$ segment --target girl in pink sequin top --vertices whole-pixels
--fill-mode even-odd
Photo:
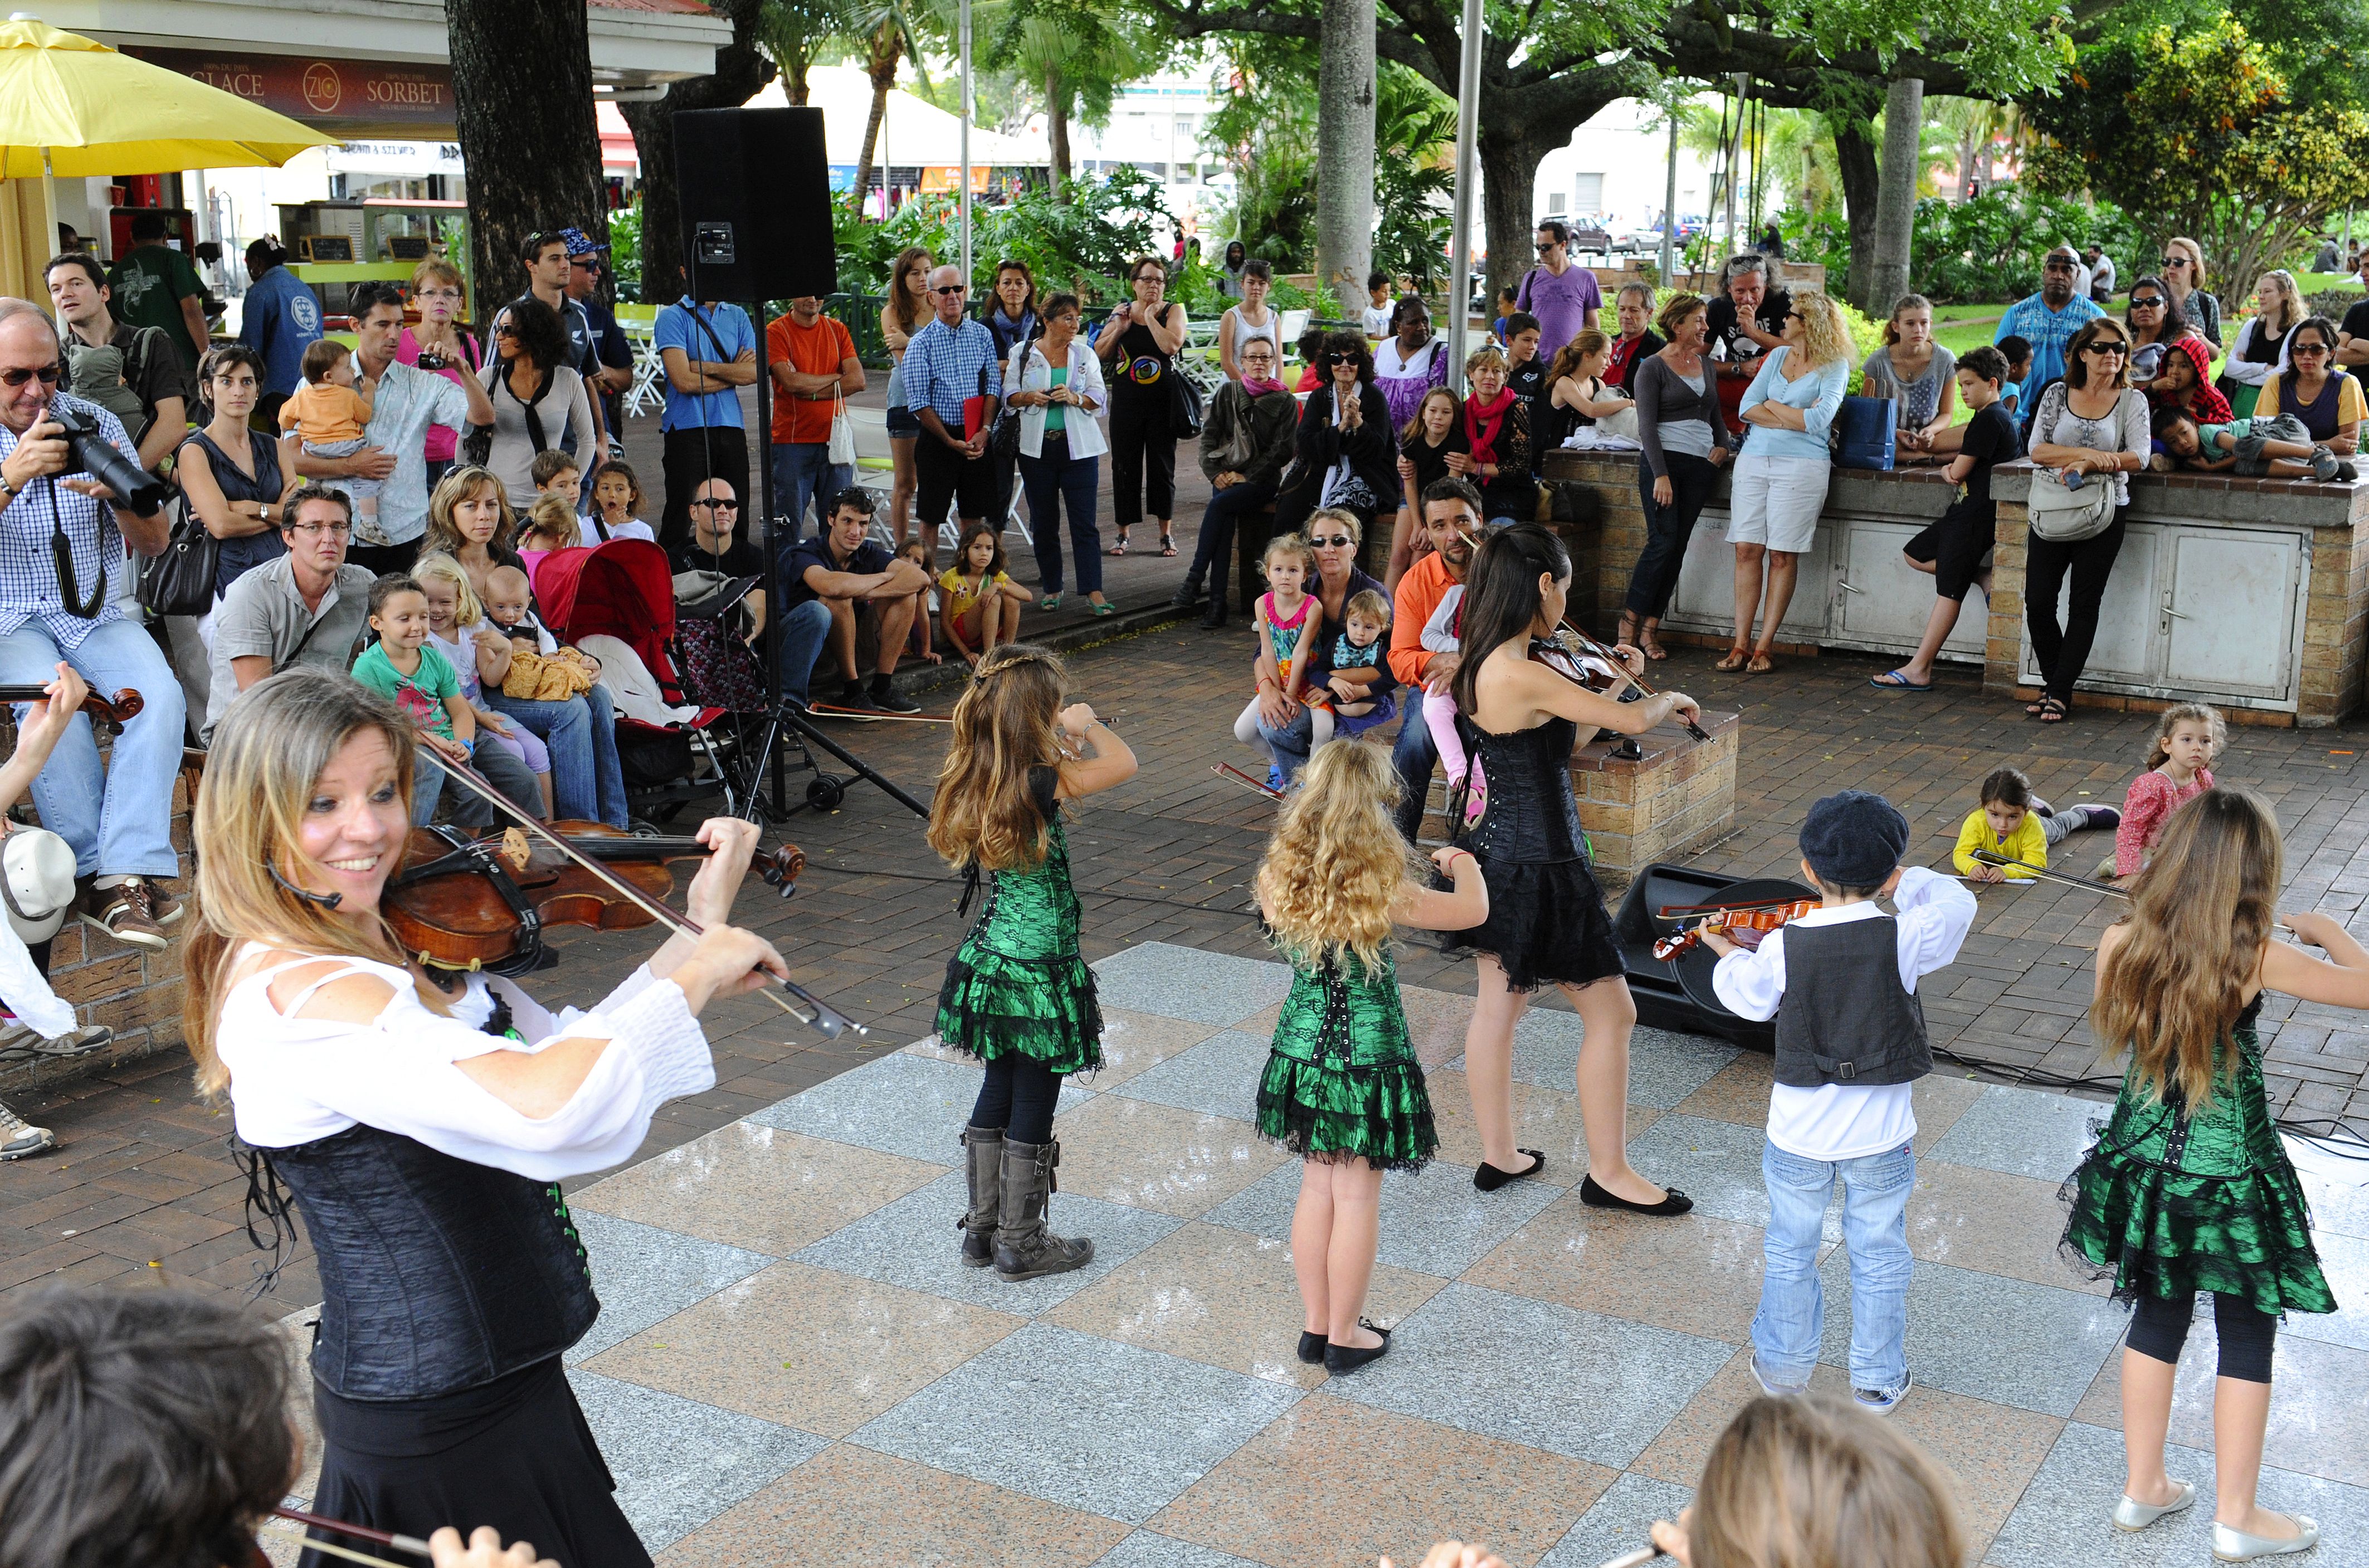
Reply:
[[[2214,787],[2214,779],[2207,765],[2226,744],[2226,725],[2222,714],[2209,705],[2190,703],[2174,705],[2162,713],[2148,760],[2148,769],[2130,785],[2116,836],[2114,880],[2121,881],[2137,875],[2172,813],[2188,800]]]

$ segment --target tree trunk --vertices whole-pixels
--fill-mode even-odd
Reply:
[[[1316,241],[1318,275],[1346,306],[1360,299],[1370,266],[1375,189],[1376,18],[1374,0],[1322,0],[1320,64],[1318,147],[1315,178],[1317,200]]]
[[[1045,91],[1047,109],[1049,154],[1054,179],[1054,193],[1057,200],[1066,202],[1069,199],[1068,186],[1071,177],[1071,155],[1069,132],[1069,91],[1062,80],[1058,65],[1047,65],[1046,73]]]
[[[1852,300],[1863,312],[1881,320],[1888,315],[1892,303],[1908,291],[1917,186],[1921,156],[1923,84],[1919,78],[1896,78],[1888,85],[1871,264],[1866,278],[1866,293]]]
[[[785,96],[790,107],[807,107],[809,102],[808,61],[802,57],[795,61],[786,74]]]
[[[1530,268],[1535,253],[1536,219],[1534,192],[1537,168],[1547,152],[1565,143],[1537,138],[1515,140],[1492,137],[1484,112],[1476,149],[1481,170],[1487,252],[1483,299],[1494,303],[1498,289],[1516,285]],[[1464,303],[1465,280],[1451,280],[1451,309]]]
[[[642,177],[642,301],[647,304],[671,303],[681,293],[683,258],[680,197],[676,182],[672,116],[679,111],[741,107],[775,76],[777,67],[753,40],[761,0],[715,0],[710,9],[733,26],[733,41],[716,52],[715,74],[675,81],[662,97],[648,103],[623,103],[619,107],[635,138]]]
[[[519,252],[526,235],[576,225],[601,240],[606,234],[605,188],[594,112],[586,6],[582,0],[450,0],[445,6],[459,139],[467,177],[474,321],[486,323],[499,303],[526,291],[527,278]],[[536,61],[534,89],[519,90],[519,61]]]
[[[1833,120],[1838,172],[1846,210],[1848,266],[1843,296],[1855,303],[1868,297],[1870,275],[1873,267],[1879,179],[1875,144],[1869,135],[1867,123],[1854,115],[1845,114]]]
[[[1969,127],[1962,135],[1960,156],[1960,170],[1958,200],[1961,204],[1973,199],[1975,179],[1974,162],[1977,155],[1978,140],[1974,128]]]
[[[901,56],[901,36],[893,33],[884,49],[876,37],[875,47],[867,67],[873,91],[871,106],[859,156],[854,187],[859,211],[868,197],[876,151],[885,118],[887,100],[894,86]],[[884,217],[887,213],[884,179]]]

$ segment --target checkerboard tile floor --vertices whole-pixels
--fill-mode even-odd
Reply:
[[[1388,1358],[1338,1379],[1293,1358],[1299,1317],[1287,1243],[1296,1164],[1253,1135],[1250,1094],[1288,972],[1279,966],[1151,942],[1099,964],[1111,1065],[1064,1095],[1059,1227],[1097,1242],[1088,1269],[1015,1286],[956,1264],[957,1138],[978,1073],[928,1040],[874,1060],[585,1188],[575,1196],[604,1310],[569,1368],[635,1523],[662,1564],[1007,1564],[1016,1568],[1368,1568],[1383,1552],[1406,1564],[1439,1536],[1487,1539],[1511,1564],[1586,1568],[1642,1543],[1645,1525],[1685,1505],[1712,1438],[1754,1390],[1747,1345],[1766,1213],[1757,1171],[1768,1063],[1714,1042],[1641,1028],[1634,1044],[1632,1157],[1700,1200],[1692,1216],[1659,1221],[1586,1209],[1570,1190],[1585,1160],[1573,1081],[1579,1020],[1534,1012],[1518,1038],[1516,1094],[1524,1143],[1548,1150],[1549,1178],[1480,1195],[1468,1179],[1478,1157],[1459,1054],[1471,1000],[1411,987],[1406,994],[1443,1127],[1442,1158],[1419,1175],[1389,1177],[1371,1315],[1399,1328]],[[2094,1106],[2065,1097],[1935,1076],[1922,1082],[1908,1353],[1919,1384],[1895,1415],[1951,1471],[1980,1563],[2013,1568],[2203,1562],[2210,1510],[2128,1537],[2106,1523],[2121,1482],[2117,1350],[2126,1314],[2054,1260],[2057,1180],[2077,1162]],[[2320,1518],[2331,1563],[2369,1551],[2369,1201],[2316,1188],[2328,1267],[2347,1312],[2291,1320],[2282,1340],[2262,1499]],[[2180,1374],[2172,1469],[2209,1493],[2212,1328],[2204,1316]],[[1820,1386],[1845,1388],[1848,1272],[1838,1250],[1823,1265],[1833,1312]]]

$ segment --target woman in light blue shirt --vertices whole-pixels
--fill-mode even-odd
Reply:
[[[1767,356],[1741,400],[1739,414],[1747,429],[1732,485],[1730,538],[1735,552],[1735,626],[1731,648],[1716,668],[1758,673],[1772,669],[1770,651],[1796,586],[1799,556],[1810,548],[1826,494],[1831,465],[1827,435],[1846,393],[1854,345],[1838,307],[1823,292],[1796,291],[1782,332],[1782,343]],[[1765,598],[1766,613],[1759,639],[1754,641],[1753,627]]]

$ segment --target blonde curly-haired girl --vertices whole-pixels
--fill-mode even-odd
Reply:
[[[1298,1357],[1338,1375],[1377,1358],[1387,1351],[1389,1333],[1360,1319],[1378,1250],[1379,1187],[1385,1169],[1417,1169],[1433,1155],[1438,1141],[1425,1080],[1406,1024],[1389,945],[1392,925],[1460,931],[1487,918],[1488,896],[1478,862],[1466,851],[1443,847],[1432,859],[1453,881],[1452,892],[1431,891],[1413,879],[1414,859],[1392,819],[1401,784],[1385,751],[1352,739],[1318,747],[1285,810],[1254,880],[1262,916],[1295,971],[1256,1099],[1259,1133],[1304,1158],[1303,1183],[1292,1223],[1291,1250],[1305,1310]]]

